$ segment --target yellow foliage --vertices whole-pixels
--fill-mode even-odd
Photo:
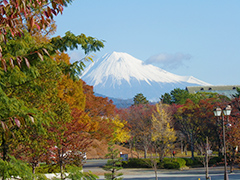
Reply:
[[[63,79],[59,82],[58,83],[58,95],[61,99],[65,101],[69,104],[71,108],[76,108],[80,110],[84,110],[85,106],[85,95],[83,92],[83,84],[81,80],[78,81],[74,81],[67,76],[65,75],[61,78]]]
[[[113,140],[113,142],[126,142],[130,137],[130,130],[127,128],[126,127],[127,121],[123,120],[123,121],[120,120],[118,116],[116,116],[112,121],[114,125]]]
[[[161,104],[156,104],[156,111],[153,115],[152,113],[152,141],[159,141],[163,143],[164,144],[169,144],[173,143],[176,139],[175,131],[174,130],[170,125],[171,120],[171,116],[165,111]]]

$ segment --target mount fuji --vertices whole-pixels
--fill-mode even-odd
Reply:
[[[161,96],[165,93],[169,93],[172,89],[179,88],[184,89],[188,86],[206,86],[210,84],[197,79],[191,76],[179,76],[152,65],[146,64],[142,61],[126,53],[120,52],[115,52],[106,54],[95,62],[88,66],[80,78],[88,84],[94,86],[94,92],[111,98],[126,99],[132,99],[136,94],[141,93],[150,101],[158,101]]]

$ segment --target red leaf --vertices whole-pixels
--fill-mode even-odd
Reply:
[[[19,57],[17,57],[17,62],[19,66],[20,67],[21,67],[21,63],[22,59]]]
[[[41,60],[42,61],[43,61],[43,57],[41,53],[37,52],[38,55]]]
[[[38,30],[40,30],[42,28],[37,24],[35,24]]]
[[[31,17],[30,22],[30,26],[32,29],[35,23],[35,21],[33,17]]]
[[[10,57],[9,61],[12,68],[14,68],[14,65],[12,57],[11,59]]]
[[[4,130],[5,132],[6,130],[6,126],[4,122],[2,120],[1,122],[2,126]]]
[[[49,18],[48,12],[46,11],[44,11],[44,15],[48,18]]]
[[[17,118],[14,118],[14,120],[17,126],[20,127],[21,123],[20,122]]]
[[[48,52],[44,47],[43,50],[49,57],[50,55]]]
[[[33,123],[35,122],[33,116],[29,115],[29,117]]]
[[[27,58],[25,57],[24,56],[25,62],[28,68],[30,68],[30,64]]]
[[[8,4],[7,0],[3,0],[5,6],[6,5]]]
[[[57,14],[55,10],[53,9],[51,9],[51,11],[56,17]]]
[[[4,69],[6,73],[7,69],[7,68],[5,59],[1,59],[2,65],[2,66]]]
[[[63,9],[63,7],[61,6],[59,6],[59,10],[62,15]]]

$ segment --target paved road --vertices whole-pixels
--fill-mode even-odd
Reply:
[[[179,171],[181,170],[158,170],[158,179],[161,180],[198,180],[200,177],[200,180],[204,180],[205,178],[205,169],[203,168],[192,168],[194,169],[185,170]],[[124,169],[119,172],[123,172],[123,176],[122,176],[124,180],[155,180],[155,175],[153,170],[151,169],[146,169],[143,168],[139,169]],[[104,173],[106,173],[107,172],[100,168],[107,162],[107,160],[88,160],[86,164],[83,167],[83,169],[86,173],[90,170],[95,174],[99,176],[99,180],[103,180],[104,178]],[[223,180],[223,167],[215,167],[211,168],[210,166],[209,171],[209,172],[211,179],[212,180]],[[235,170],[233,174],[229,174],[229,180],[240,180],[240,170]]]

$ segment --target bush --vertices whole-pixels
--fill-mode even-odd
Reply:
[[[183,158],[186,162],[186,166],[191,166],[189,167],[198,166],[202,166],[202,164],[196,157],[193,161],[191,158]]]
[[[36,167],[36,173],[39,174],[55,173],[60,173],[60,169],[59,165],[55,164],[40,164],[40,166]],[[65,170],[67,172],[73,167],[74,167],[76,166],[66,165]]]
[[[219,163],[224,161],[224,157],[222,156],[220,157],[215,157],[211,158],[210,157],[209,164],[214,165],[218,164]]]
[[[176,160],[177,162],[180,166],[180,168],[187,166],[186,165],[186,161],[185,160],[181,158],[177,158]]]
[[[148,159],[143,159],[133,158],[129,158],[129,160],[127,161],[123,161],[122,166],[125,168],[149,168],[151,167],[150,165],[150,161],[152,160]]]
[[[158,168],[174,169],[178,169],[186,166],[186,161],[184,159],[180,158],[164,158],[162,162],[157,162],[158,164],[157,163]],[[124,168],[151,168],[151,159],[144,159],[130,158],[129,161],[124,161],[122,164]]]
[[[175,161],[170,162],[172,161],[164,163],[164,168],[167,169],[179,169],[180,167],[179,163]]]
[[[186,161],[184,159],[180,158],[164,158],[163,161],[163,168],[170,169],[179,169],[186,166]]]

